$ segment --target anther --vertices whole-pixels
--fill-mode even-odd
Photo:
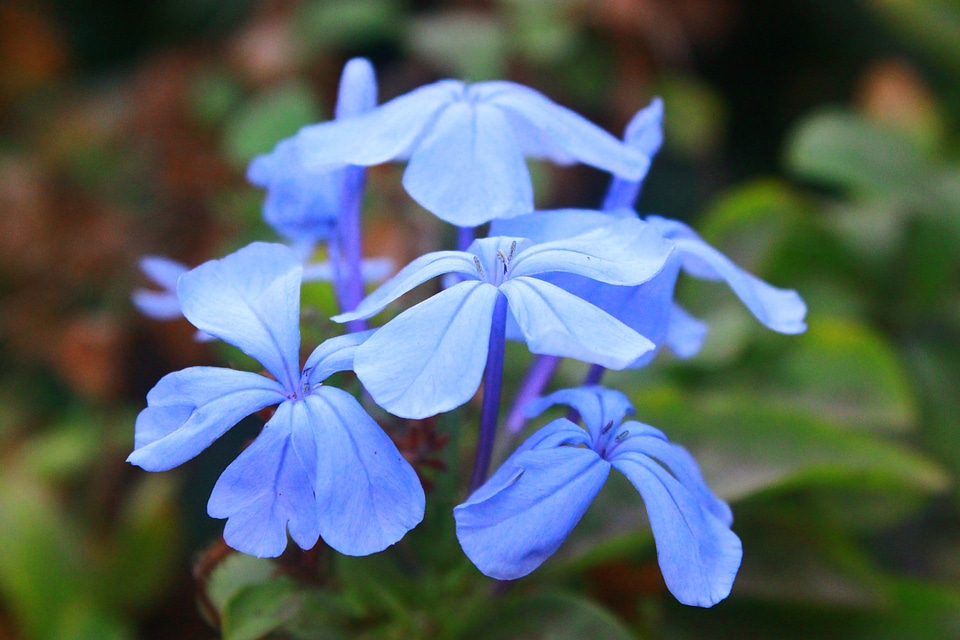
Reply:
[[[617,443],[621,442],[629,436],[629,432],[630,431],[626,430],[617,435],[615,439]]]
[[[515,252],[517,244],[518,243],[514,240],[511,245],[510,251],[507,260],[510,261],[513,259]]]
[[[474,262],[477,270],[481,278],[485,276],[484,271],[481,265],[481,263],[478,257],[474,255]]]
[[[610,420],[603,428],[601,433],[605,435],[606,434],[610,431],[613,426],[613,420]]]

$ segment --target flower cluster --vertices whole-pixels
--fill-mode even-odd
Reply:
[[[623,418],[633,409],[622,393],[595,385],[604,370],[647,366],[664,344],[682,358],[698,352],[707,327],[675,304],[672,293],[680,272],[727,283],[762,324],[784,334],[804,331],[805,306],[796,292],[777,289],[738,268],[683,223],[655,216],[639,217],[632,207],[661,140],[662,104],[657,100],[635,116],[622,141],[530,88],[507,82],[437,82],[377,106],[375,76],[368,62],[356,58],[344,68],[335,120],[307,127],[252,163],[248,179],[267,190],[263,216],[290,245],[257,243],[193,269],[152,257],[142,265],[165,291],[136,293],[137,306],[156,317],[184,316],[204,335],[231,343],[260,362],[268,375],[211,367],[192,367],[161,378],[138,418],[131,462],[151,471],[167,470],[191,459],[244,417],[270,406],[277,408],[256,439],[222,474],[207,504],[210,516],[227,519],[223,537],[233,548],[259,556],[278,556],[289,537],[308,550],[320,539],[343,554],[368,555],[396,543],[424,517],[425,497],[418,475],[367,410],[372,402],[399,418],[418,419],[457,409],[484,388],[470,492],[453,513],[462,550],[483,573],[498,579],[516,579],[533,571],[562,545],[614,467],[635,486],[647,510],[666,584],[682,603],[708,607],[728,596],[742,556],[729,507],[709,490],[692,456],[653,427]],[[364,264],[360,251],[361,207],[367,165],[407,160],[402,183],[411,197],[440,219],[460,227],[456,249],[436,251],[417,258],[365,299],[363,283],[377,267]],[[614,175],[602,209],[535,212],[526,158],[590,164]],[[322,342],[300,365],[300,284],[314,269],[309,260],[317,243],[326,242],[330,262],[320,271],[333,282],[347,332]],[[499,420],[505,341],[520,340],[538,357],[516,395],[515,410],[503,425]],[[538,429],[488,478],[497,432],[518,431],[525,421],[560,402],[575,411]],[[555,364],[564,357],[592,363],[590,384],[543,396]],[[408,292],[442,275],[440,291],[371,330],[366,322]],[[333,373],[353,370],[367,392],[362,399],[325,383]],[[474,227],[491,223],[485,237]]]

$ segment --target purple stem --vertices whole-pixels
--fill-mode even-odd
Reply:
[[[458,227],[457,246],[457,251],[466,251],[475,238],[475,227]]]
[[[342,279],[340,287],[342,291],[341,306],[346,313],[355,310],[364,297],[364,285],[361,268],[362,254],[361,210],[366,174],[365,167],[349,166],[344,171],[338,232],[342,264],[338,261],[335,267],[335,274]],[[363,319],[349,321],[346,326],[349,332],[363,331],[367,329],[367,321]]]
[[[484,388],[478,442],[475,461],[468,492],[470,495],[485,482],[489,470],[496,434],[501,395],[505,342],[505,336],[508,301],[502,293],[498,293],[494,309],[489,339],[488,354],[484,377]]]
[[[551,380],[560,361],[558,356],[538,355],[530,366],[524,378],[516,395],[511,409],[506,420],[505,426],[508,432],[515,435],[522,430],[527,420],[524,411],[527,404],[532,400],[542,395],[543,391]]]

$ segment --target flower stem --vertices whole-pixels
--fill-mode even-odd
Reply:
[[[366,176],[365,168],[350,166],[344,170],[338,231],[341,253],[339,257],[343,262],[335,266],[335,273],[342,278],[341,286],[343,311],[347,312],[355,310],[363,298],[364,288],[361,267],[362,253],[361,208]],[[361,319],[348,322],[348,332],[364,331],[367,327],[366,320]]]
[[[472,493],[482,485],[487,477],[494,447],[501,396],[505,343],[505,334],[508,303],[506,297],[499,292],[494,309],[489,339],[488,355],[484,377],[484,388],[478,442],[474,466],[468,493]]]
[[[515,435],[522,430],[527,420],[524,411],[526,405],[532,400],[540,396],[553,376],[560,361],[558,356],[537,355],[523,379],[505,423],[506,430],[510,433]]]
[[[457,244],[457,251],[466,251],[473,241],[475,237],[475,227],[458,227]]]

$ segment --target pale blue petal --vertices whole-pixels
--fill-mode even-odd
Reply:
[[[171,320],[182,317],[179,300],[174,292],[162,292],[140,288],[133,291],[131,299],[136,308],[145,316],[158,320]]]
[[[321,536],[332,548],[347,555],[365,555],[383,550],[399,540],[422,520],[425,506],[424,493],[416,473],[403,457],[392,441],[351,395],[332,387],[320,387],[303,402],[316,421],[313,432],[316,439],[317,465],[315,486]]]
[[[621,369],[655,347],[650,341],[600,309],[549,283],[533,278],[522,277],[509,280],[500,289],[509,300],[510,308],[532,353],[574,358],[613,369]]]
[[[605,170],[623,177],[636,180],[646,173],[649,166],[649,158],[624,144],[615,137],[576,113],[553,102],[537,91],[521,85],[505,82],[488,82],[471,88],[478,96],[507,113],[518,138],[524,144],[523,153],[528,156],[545,157],[560,163],[569,163],[571,159]]]
[[[392,278],[368,296],[360,303],[355,311],[331,317],[335,322],[342,323],[373,316],[399,297],[432,278],[448,273],[456,273],[468,279],[477,279],[479,275],[472,254],[458,251],[440,251],[426,254],[416,259],[405,267]]]
[[[282,402],[285,398],[284,389],[275,381],[257,374],[213,367],[192,367],[164,376],[147,395],[148,406],[140,412],[136,420],[135,449],[126,460],[149,471],[161,471],[170,469],[196,456],[221,435],[245,417],[269,405]]]
[[[651,216],[648,220],[659,228],[675,244],[677,252],[682,256],[684,270],[699,278],[724,280],[759,321],[770,329],[787,334],[796,334],[805,331],[806,305],[796,291],[776,288],[743,270],[721,253],[702,240],[693,230],[680,222]]]
[[[560,446],[526,451],[512,461],[519,470],[508,477],[498,477],[496,486],[488,488],[482,500],[474,497],[454,509],[457,537],[465,553],[481,572],[496,579],[507,580],[523,577],[537,568],[557,550],[584,514],[609,474],[610,465],[590,449]]]
[[[223,534],[228,546],[257,557],[277,557],[287,547],[287,532],[302,549],[310,549],[315,545],[320,534],[317,503],[313,489],[314,469],[306,466],[294,450],[290,433],[295,429],[316,429],[315,425],[295,423],[304,421],[306,413],[295,409],[296,402],[286,402],[279,406],[276,413],[252,444],[231,463],[217,481],[208,502],[208,512],[211,517],[228,519]]]
[[[295,138],[303,163],[308,166],[321,167],[334,167],[346,164],[369,166],[393,160],[406,159],[424,133],[442,110],[463,95],[463,82],[446,80],[421,87],[360,115],[308,126],[302,129]]]
[[[695,495],[702,505],[723,523],[729,526],[733,521],[732,512],[727,504],[714,495],[707,485],[695,460],[683,446],[670,443],[665,435],[659,430],[651,426],[631,420],[615,430],[620,438],[612,449],[611,462],[631,451],[654,458],[667,468],[680,483]],[[625,431],[629,436],[624,436]]]
[[[634,452],[629,452],[615,457],[612,464],[625,475],[640,493],[644,501],[656,543],[660,567],[668,589],[682,603],[695,606],[710,607],[728,596],[743,556],[741,542],[728,526],[713,515],[700,499],[657,463],[644,455]]]
[[[476,226],[497,218],[524,214],[533,210],[533,188],[523,154],[512,134],[509,124],[501,111],[488,105],[460,101],[446,108],[412,154],[403,178],[403,185],[414,200],[443,220],[459,226]]]
[[[357,57],[349,60],[342,71],[335,110],[335,118],[340,119],[356,116],[367,112],[376,107],[378,89],[374,69],[370,61],[364,58]]]
[[[609,425],[619,425],[625,416],[634,413],[630,400],[621,392],[598,386],[588,386],[577,388],[560,390],[528,403],[524,412],[528,418],[535,417],[553,405],[564,404],[577,410],[595,441],[599,438],[603,430]]]
[[[471,494],[465,504],[472,504],[481,502],[491,497],[510,484],[521,469],[517,462],[523,453],[535,449],[548,449],[560,447],[591,448],[591,441],[588,432],[565,418],[560,418],[549,423],[538,430],[529,437],[519,446],[513,452],[501,465],[493,475],[480,487]]]
[[[342,169],[327,170],[309,169],[302,164],[294,139],[288,139],[280,142],[271,153],[259,156],[252,161],[247,172],[247,178],[252,183],[267,190],[263,208],[264,219],[277,233],[291,240],[315,241],[327,238],[333,233],[339,214],[344,173]]]
[[[654,98],[648,106],[636,114],[627,125],[624,140],[627,145],[635,149],[650,159],[658,152],[663,142],[663,131],[662,127],[663,111],[663,101],[659,98]],[[620,207],[633,207],[639,194],[642,181],[646,177],[646,173],[633,181],[615,176],[612,181],[603,204],[603,209],[612,209]]]
[[[390,258],[375,257],[361,260],[361,277],[364,282],[384,281],[394,270],[394,263]],[[324,281],[332,281],[334,277],[334,271],[330,262],[314,262],[305,264],[302,278],[303,282]]]
[[[654,277],[663,267],[672,249],[672,245],[661,237],[656,229],[640,220],[625,218],[612,220],[611,224],[571,238],[538,244],[522,252],[511,266],[512,277],[553,272],[565,272],[579,274],[595,280],[618,285],[638,285]]]
[[[671,306],[669,322],[665,343],[678,357],[686,359],[699,353],[710,327],[704,322],[694,317],[675,303]]]
[[[561,209],[540,211],[511,218],[492,220],[488,236],[506,236],[527,238],[536,244],[571,238],[606,226],[621,218],[630,218],[637,219],[638,215],[632,209],[619,209],[608,211],[601,211],[589,209]]]
[[[222,259],[209,261],[180,277],[178,293],[185,317],[199,329],[236,346],[257,360],[281,382],[288,391],[294,391],[299,377],[299,353],[300,341],[299,324],[301,265],[293,252],[281,244],[254,243]]]
[[[189,270],[187,266],[179,262],[160,256],[151,256],[143,256],[139,263],[140,268],[147,277],[164,290],[159,291],[142,288],[137,289],[131,294],[132,301],[139,311],[148,317],[160,320],[171,320],[182,316],[179,300],[176,295],[176,287],[179,277]]]
[[[437,294],[402,313],[382,327],[357,350],[353,365],[358,377],[378,405],[397,416],[418,419],[448,411],[468,401],[479,387],[486,361],[492,316],[498,290],[491,285],[476,281],[466,281]]]
[[[179,277],[190,269],[182,263],[162,256],[149,255],[142,257],[139,263],[140,268],[145,275],[162,288],[169,290],[175,290]]]
[[[332,374],[341,371],[352,370],[355,354],[357,347],[365,342],[373,334],[375,330],[347,334],[329,339],[318,346],[311,354],[304,365],[304,374],[307,378],[307,382],[311,387],[322,382]]]

